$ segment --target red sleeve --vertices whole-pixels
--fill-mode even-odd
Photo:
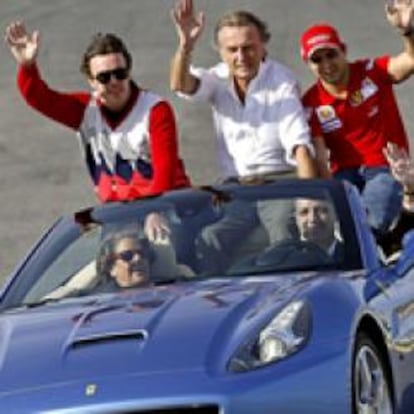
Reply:
[[[173,111],[170,105],[167,102],[163,101],[153,107],[150,114],[149,126],[150,138],[150,146],[153,170],[153,176],[152,183],[149,187],[145,189],[145,195],[156,194],[173,188],[176,171],[178,164],[178,156],[177,133],[175,119]]]
[[[390,57],[389,55],[383,55],[385,56],[378,57],[373,60],[373,67],[375,70],[376,75],[385,83],[392,84],[393,82],[391,76],[389,75],[388,68]]]
[[[55,91],[49,88],[45,82],[41,79],[39,71],[36,64],[28,67],[20,66],[18,71],[17,80],[18,87],[22,95],[29,105],[40,112],[44,115],[58,122],[76,130],[78,129],[82,121],[85,109],[90,99],[90,94],[86,93],[63,93]]]

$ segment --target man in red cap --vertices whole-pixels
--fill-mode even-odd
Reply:
[[[393,84],[403,81],[414,72],[414,45],[413,6],[410,1],[396,0],[393,5],[387,4],[386,13],[388,20],[401,34],[405,50],[395,56],[386,56],[349,62],[346,55],[346,47],[335,28],[327,24],[318,24],[306,29],[301,38],[301,56],[318,80],[304,95],[303,100],[308,116],[316,149],[319,172],[322,176],[348,180],[357,186],[360,191],[368,213],[368,218],[375,233],[379,237],[389,230],[401,210],[402,187],[392,176],[383,150],[389,141],[408,151],[408,142],[393,90]]]

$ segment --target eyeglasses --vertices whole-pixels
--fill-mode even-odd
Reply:
[[[120,259],[126,262],[128,262],[132,260],[136,255],[140,257],[142,261],[147,259],[144,257],[143,256],[143,251],[141,250],[135,249],[133,250],[125,250],[114,254],[115,259]]]
[[[112,76],[117,80],[122,81],[120,80],[125,80],[129,75],[129,69],[125,68],[116,68],[116,69],[105,71],[98,73],[95,77],[96,80],[103,85],[105,85],[109,83],[112,77]]]
[[[323,54],[319,54],[316,56],[312,56],[308,59],[313,63],[315,64],[319,64],[324,60],[331,60],[336,59],[339,55],[338,51],[334,49],[329,49]]]

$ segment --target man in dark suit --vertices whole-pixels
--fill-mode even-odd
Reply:
[[[324,251],[331,257],[339,260],[343,251],[343,243],[340,239],[336,227],[336,219],[335,212],[332,205],[328,201],[320,199],[298,199],[295,204],[295,218],[299,236],[302,241],[306,241],[314,243]]]

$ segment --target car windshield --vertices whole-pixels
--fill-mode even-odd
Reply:
[[[361,267],[358,252],[350,247],[356,244],[352,221],[347,210],[327,190],[295,192],[289,191],[274,192],[266,187],[240,188],[189,190],[175,196],[164,197],[84,211],[58,224],[39,245],[21,271],[11,289],[17,303],[31,305],[75,297],[102,294],[184,280],[190,282],[212,277],[236,278],[247,275],[252,277],[266,274],[279,276],[296,271],[348,270]]]

